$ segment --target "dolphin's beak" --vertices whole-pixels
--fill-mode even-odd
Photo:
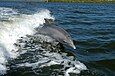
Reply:
[[[70,46],[74,49],[76,49],[75,45],[73,44]]]
[[[74,44],[72,39],[68,45],[72,47],[73,49],[77,49],[76,48]]]

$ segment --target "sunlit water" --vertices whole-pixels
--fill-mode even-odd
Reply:
[[[75,75],[82,76],[114,76],[115,74],[115,46],[115,12],[115,5],[113,4],[89,4],[67,3],[28,3],[8,2],[0,2],[0,75],[15,76],[60,76],[58,75],[65,76],[77,76]],[[44,20],[44,18],[54,19],[57,24],[57,26],[64,28],[71,35],[73,39],[77,49],[75,50],[72,49],[68,47],[64,47],[60,44],[50,37],[42,35],[37,34],[37,30],[43,26]]]

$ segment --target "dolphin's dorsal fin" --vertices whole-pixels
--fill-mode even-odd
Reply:
[[[53,19],[45,19],[47,18],[44,19],[45,21],[44,25],[49,25],[54,24],[54,23]]]

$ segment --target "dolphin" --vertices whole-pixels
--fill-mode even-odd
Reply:
[[[71,37],[70,36],[64,29],[59,27],[55,25],[54,26],[54,21],[51,19],[44,19],[45,21],[44,26],[38,30],[38,33],[41,34],[49,36],[53,38],[59,42],[65,45],[72,47],[73,49],[77,49],[76,48]]]

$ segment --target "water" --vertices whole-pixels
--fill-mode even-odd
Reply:
[[[62,75],[68,76],[68,72],[71,71],[71,76],[76,76],[76,74],[79,76],[115,76],[115,30],[115,4],[102,4],[74,3],[32,3],[4,2],[0,2],[0,27],[0,31],[4,31],[0,33],[0,44],[1,58],[0,56],[1,61],[0,70],[1,74],[4,74],[8,76],[57,76]],[[66,46],[64,47],[53,39],[49,37],[35,34],[36,30],[34,28],[38,27],[42,27],[42,25],[44,22],[43,18],[50,18],[55,19],[57,26],[64,28],[71,35],[73,39],[77,49],[75,50]],[[11,49],[15,50],[12,53]],[[2,27],[3,25],[7,28]],[[88,68],[86,71],[86,67]],[[11,34],[12,36],[8,35]],[[11,27],[6,27],[9,26]],[[12,29],[14,28],[15,30]]]

